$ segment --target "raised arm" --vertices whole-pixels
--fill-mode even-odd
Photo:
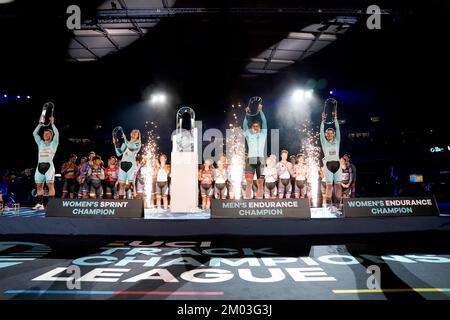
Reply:
[[[126,147],[126,142],[125,140],[119,148],[115,147],[117,148],[115,148],[116,154],[118,157],[122,156],[125,151]]]
[[[244,118],[243,123],[243,127],[244,135],[247,136],[250,132],[250,130],[248,124],[247,115],[245,115]]]
[[[320,127],[320,139],[322,147],[325,146],[326,142],[326,140],[324,130],[324,120],[322,120]]]
[[[261,119],[261,129],[263,130],[267,130],[267,121],[265,116],[262,110],[260,111]]]
[[[40,136],[39,135],[39,130],[42,128],[43,124],[39,123],[38,125],[33,132],[33,136],[35,140],[35,141],[38,145],[42,140]]]
[[[340,143],[341,136],[340,133],[340,128],[339,123],[336,115],[334,120],[335,126],[336,135],[335,138],[338,144],[339,143]]]
[[[59,132],[55,125],[52,122],[51,127],[52,125],[53,135],[53,140],[52,142],[57,145],[59,144]]]

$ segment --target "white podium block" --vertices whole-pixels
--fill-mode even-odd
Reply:
[[[176,134],[173,138],[173,147],[171,155],[171,180],[170,193],[171,197],[170,208],[171,212],[196,212],[198,209],[198,165],[197,142],[197,130],[193,128],[192,132],[193,144],[194,146],[191,152],[184,151],[180,151],[177,147],[176,139],[178,138]]]

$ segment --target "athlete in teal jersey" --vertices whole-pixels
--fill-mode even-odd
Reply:
[[[135,179],[137,167],[136,162],[136,157],[141,148],[141,135],[139,130],[135,129],[131,131],[130,138],[132,138],[128,142],[124,134],[124,141],[120,147],[116,148],[116,153],[118,157],[122,156],[119,172],[119,196],[124,198],[125,190],[125,184],[128,182],[133,189],[134,198],[136,195],[136,191],[134,187],[135,183]]]
[[[322,148],[324,153],[324,157],[323,159],[324,163],[328,161],[339,161],[340,134],[340,130],[339,125],[337,121],[335,123],[335,131],[331,128],[327,128],[326,138],[324,131],[324,122],[322,121],[320,129],[320,136]]]
[[[263,106],[260,104],[258,107],[261,119],[261,123],[258,121],[253,121],[251,126],[248,125],[247,114],[244,119],[243,124],[244,135],[247,141],[248,149],[248,154],[249,164],[253,169],[254,172],[256,169],[257,178],[259,179],[261,175],[261,167],[265,162],[265,149],[267,137],[267,121],[265,116],[262,110]],[[246,111],[249,112],[250,111],[247,107]]]
[[[53,163],[53,159],[59,143],[59,133],[54,123],[54,118],[51,117],[51,129],[48,128],[44,129],[43,136],[43,140],[39,134],[40,129],[44,126],[41,121],[33,132],[33,134],[35,141],[38,146],[38,165],[35,174],[35,179],[37,190],[37,194],[38,202],[33,209],[44,209],[43,199],[44,189],[44,183],[47,183],[49,191],[49,197],[53,197],[55,194],[54,184],[55,168]]]
[[[247,139],[248,147],[248,158],[265,158],[265,147],[267,136],[267,123],[266,118],[262,110],[260,112],[262,122],[261,124],[257,121],[252,122],[251,129],[248,124],[247,115],[244,119],[243,126],[245,138]]]
[[[337,118],[337,114],[333,112],[333,117],[335,126],[335,130],[331,128],[327,129],[325,135],[324,128],[324,124],[326,117],[326,113],[322,113],[322,120],[320,128],[320,139],[324,156],[323,160],[326,182],[326,195],[324,201],[326,205],[331,205],[333,182],[335,185],[336,202],[340,204],[342,194],[341,183],[341,179],[342,171],[340,167],[339,158],[340,132],[339,124]]]

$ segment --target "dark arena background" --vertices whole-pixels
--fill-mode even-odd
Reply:
[[[202,318],[274,318],[303,306],[317,310],[349,310],[359,305],[369,309],[397,305],[407,314],[450,300],[450,143],[448,136],[448,72],[450,65],[444,42],[448,39],[449,1],[350,1],[126,0],[46,1],[0,0],[0,273],[0,308],[22,309],[18,303],[44,309],[75,299],[81,305],[96,303],[96,308],[120,309],[141,300],[169,319]]]

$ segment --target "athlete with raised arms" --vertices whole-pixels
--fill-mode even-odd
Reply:
[[[116,146],[115,150],[118,157],[122,156],[119,172],[119,197],[124,199],[125,195],[125,186],[127,182],[128,182],[133,191],[134,198],[136,195],[136,188],[134,188],[135,179],[137,168],[136,161],[136,157],[141,148],[141,135],[139,130],[135,129],[131,131],[130,137],[130,141],[127,140],[125,134],[123,134],[123,141],[121,145],[117,148],[117,141],[114,141],[114,145]]]
[[[325,134],[324,126],[326,118],[326,113],[322,112],[322,119],[320,127],[320,139],[324,156],[323,160],[324,166],[324,171],[326,182],[326,190],[324,202],[331,209],[333,182],[335,186],[336,204],[340,203],[342,194],[341,185],[341,177],[342,171],[340,167],[339,151],[341,135],[336,111],[332,113],[333,121],[334,119],[335,129],[328,128]]]
[[[38,163],[35,175],[35,179],[37,191],[37,204],[32,208],[35,210],[44,209],[43,197],[44,193],[44,184],[46,183],[49,190],[49,197],[54,197],[55,193],[54,182],[55,172],[55,168],[53,163],[53,159],[59,144],[59,132],[54,124],[54,117],[50,117],[51,128],[44,128],[42,139],[39,133],[40,129],[44,127],[43,119],[40,119],[38,125],[33,132],[33,134],[35,141],[38,146]]]
[[[247,141],[248,147],[248,151],[249,165],[253,168],[254,172],[256,170],[257,179],[260,179],[261,175],[261,167],[265,162],[265,146],[267,138],[267,123],[266,118],[263,112],[263,108],[262,104],[259,104],[258,108],[261,119],[261,122],[257,121],[253,121],[250,127],[248,123],[247,114],[244,118],[243,125],[244,135]],[[250,111],[247,107],[247,113]]]

